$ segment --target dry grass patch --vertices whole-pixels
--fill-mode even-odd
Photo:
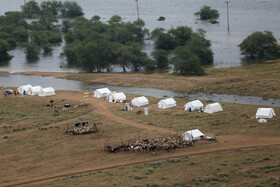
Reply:
[[[128,167],[122,167],[115,169],[107,170],[99,172],[94,172],[78,176],[74,176],[44,183],[32,186],[73,186],[77,185],[82,186],[89,186],[93,185],[104,186],[175,186],[180,184],[183,186],[195,186],[199,185],[208,186],[250,186],[254,185],[265,186],[278,186],[280,182],[279,174],[280,176],[280,157],[278,153],[280,149],[279,147],[268,147],[266,148],[262,148],[246,150],[241,150],[219,153],[213,153],[205,155],[192,156],[183,158],[169,159],[165,161],[157,162],[150,162]]]

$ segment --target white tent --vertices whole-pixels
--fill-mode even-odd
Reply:
[[[221,106],[217,101],[216,103],[214,103],[206,105],[204,112],[207,113],[213,113],[223,111],[222,107]]]
[[[148,99],[144,96],[140,97],[135,98],[131,101],[133,106],[141,107],[142,106],[148,105],[149,103]]]
[[[29,88],[29,89],[27,93],[29,95],[39,95],[39,93],[42,88],[41,86],[36,86]]]
[[[94,91],[94,96],[93,97],[99,98],[106,97],[111,94],[111,91],[107,88],[100,88],[102,89],[98,89]]]
[[[183,139],[184,140],[192,141],[196,140],[200,140],[204,138],[204,134],[200,131],[197,129],[193,130],[187,131],[183,134],[182,133]]]
[[[26,95],[30,88],[31,90],[32,86],[33,85],[28,84],[29,85],[25,85],[18,87],[18,91],[20,94],[24,94],[24,90]]]
[[[51,96],[56,95],[55,92],[55,90],[51,87],[46,87],[48,88],[44,88],[40,89],[39,94],[39,96],[43,96],[43,97],[47,96]]]
[[[115,92],[113,93],[109,96],[109,102],[115,102],[113,103],[122,102],[127,99],[126,98],[126,97],[124,93],[122,92],[120,92],[118,93]]]
[[[185,110],[189,110],[190,107],[191,109],[191,111],[196,110],[200,110],[198,109],[203,108],[203,103],[199,100],[196,100],[189,102],[184,105]]]
[[[176,105],[176,101],[172,98],[167,98],[169,99],[164,99],[159,102],[158,104],[158,108],[159,108],[165,109],[170,108],[178,106]]]
[[[258,108],[257,112],[256,113],[256,119],[261,118],[271,118],[275,116],[276,116],[276,115],[273,108]]]

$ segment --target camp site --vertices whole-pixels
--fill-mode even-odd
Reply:
[[[20,1],[2,0],[0,10],[0,186],[98,186],[143,187],[222,186],[263,187],[280,185],[280,84],[279,4],[278,0],[248,1],[206,1],[202,0],[190,1],[179,0],[173,1],[152,0],[121,1],[109,0],[104,1],[76,0],[36,1],[32,0]]]

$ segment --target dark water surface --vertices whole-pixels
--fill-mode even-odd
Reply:
[[[241,64],[241,58],[239,50],[237,46],[242,40],[254,31],[260,31],[269,30],[273,32],[278,41],[280,37],[280,0],[235,0],[230,2],[230,32],[227,31],[226,14],[226,5],[224,0],[139,0],[140,18],[146,22],[146,26],[150,31],[158,27],[162,27],[168,29],[179,26],[191,26],[194,30],[201,28],[207,31],[206,38],[212,41],[212,49],[214,53],[215,67],[224,67],[237,66]],[[81,5],[85,13],[85,17],[90,18],[95,15],[99,15],[102,19],[102,21],[106,21],[114,15],[120,15],[126,21],[133,21],[137,19],[136,8],[136,4],[134,0],[76,0],[77,3]],[[42,57],[36,62],[31,63],[26,60],[23,51],[19,49],[11,52],[14,57],[9,63],[0,65],[0,71],[7,71],[11,72],[20,71],[51,71],[55,72],[72,71],[80,71],[76,69],[70,69],[66,67],[65,59],[58,58],[62,50],[62,46],[56,47],[51,57]],[[200,9],[203,5],[207,5],[219,11],[220,15],[219,20],[220,24],[214,25],[196,19],[194,13]],[[0,15],[7,11],[20,10],[20,6],[24,4],[24,0],[1,0]],[[150,52],[152,49],[152,42],[146,42],[145,51]],[[166,20],[161,22],[156,19],[161,16],[165,16]],[[43,0],[36,0],[40,4]]]
[[[157,98],[170,97],[176,97],[192,99],[197,99],[217,101],[232,103],[247,104],[261,106],[269,106],[280,107],[280,99],[264,99],[260,97],[245,96],[241,96],[222,94],[207,94],[203,93],[195,94],[180,93],[167,90],[163,90],[151,88],[126,87],[109,85],[107,84],[89,84],[78,81],[75,81],[63,79],[59,79],[52,77],[31,76],[15,75],[10,75],[6,73],[0,73],[0,87],[17,87],[21,85],[31,84],[32,86],[40,85],[43,87],[53,86],[52,87],[57,90],[74,90],[72,91],[88,90],[93,91],[99,88],[108,87],[112,91],[123,91],[124,93],[141,95],[150,96]]]

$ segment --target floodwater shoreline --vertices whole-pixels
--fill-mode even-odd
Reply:
[[[131,94],[149,96],[157,98],[165,98],[170,97],[192,99],[197,99],[221,102],[252,105],[263,106],[269,106],[280,107],[280,99],[265,98],[250,96],[243,96],[226,94],[204,93],[182,93],[169,90],[158,89],[154,88],[129,87],[125,86],[119,86],[101,83],[86,83],[81,81],[69,80],[62,78],[64,77],[57,78],[50,76],[29,76],[16,74],[2,73],[0,76],[0,87],[16,87],[27,84],[32,84],[33,86],[40,85],[44,87],[51,86],[55,88],[53,89],[60,90],[77,91],[81,91],[85,90],[92,91],[99,88],[106,87],[113,91],[122,91],[126,93]]]

